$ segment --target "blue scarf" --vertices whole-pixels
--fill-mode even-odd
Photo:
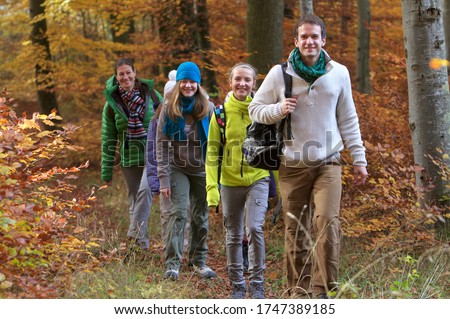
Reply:
[[[165,122],[163,128],[163,133],[168,136],[173,140],[178,141],[187,140],[187,138],[184,130],[186,122],[185,114],[193,114],[195,102],[195,97],[187,97],[181,96],[181,101],[180,109],[183,115],[184,116],[180,117],[175,121],[169,118],[167,114],[165,116]],[[209,127],[209,119],[207,115],[206,117],[196,123],[198,123],[198,135],[200,138],[204,159],[206,155],[207,134]]]

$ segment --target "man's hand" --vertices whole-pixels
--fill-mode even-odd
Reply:
[[[354,166],[354,184],[358,186],[359,186],[364,184],[368,175],[367,171],[365,166]]]
[[[170,188],[161,188],[160,191],[160,195],[161,193],[164,197],[169,198],[170,198],[171,193]]]
[[[286,116],[289,114],[294,112],[297,102],[297,98],[295,95],[294,97],[288,98],[287,98],[282,102],[281,107],[281,111],[284,116]]]

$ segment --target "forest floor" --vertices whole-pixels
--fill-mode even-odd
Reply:
[[[97,201],[92,208],[91,215],[81,222],[88,224],[95,237],[102,238],[103,248],[109,252],[113,252],[114,258],[99,271],[78,273],[72,278],[70,288],[65,291],[63,297],[68,298],[228,298],[230,291],[229,283],[226,272],[226,261],[224,240],[225,236],[222,213],[210,214],[209,219],[208,252],[208,266],[217,271],[218,277],[211,280],[203,280],[196,275],[192,268],[187,266],[186,253],[183,259],[178,282],[164,280],[163,275],[165,270],[163,258],[163,246],[161,235],[159,208],[159,196],[154,197],[149,224],[149,230],[151,243],[149,252],[135,251],[127,244],[126,233],[128,225],[128,207],[125,186],[119,169],[114,171],[115,177],[113,186],[102,190],[97,194]],[[282,222],[280,218],[274,225],[271,220],[273,210],[268,210],[265,227],[266,249],[266,294],[268,298],[282,298],[287,297],[283,293],[284,281],[283,270],[283,243]],[[85,181],[90,179],[81,178]]]
[[[231,290],[226,272],[225,237],[222,214],[209,214],[208,265],[217,272],[218,277],[211,280],[200,279],[187,265],[187,260],[183,260],[178,282],[163,280],[164,266],[162,243],[160,232],[159,198],[154,198],[149,225],[151,248],[147,254],[130,250],[126,241],[126,233],[129,221],[126,188],[119,167],[114,168],[113,186],[100,190],[99,142],[92,141],[82,143],[91,162],[90,167],[82,172],[77,184],[88,192],[93,188],[97,189],[95,201],[88,212],[80,217],[78,223],[82,226],[88,228],[94,237],[99,239],[103,253],[111,257],[100,268],[92,271],[75,272],[69,279],[61,294],[61,298],[110,298],[131,299],[152,298],[175,299],[194,298],[228,298]],[[368,250],[362,241],[344,237],[342,245],[340,279],[341,290],[336,298],[450,298],[449,246],[447,237],[442,240],[438,246],[415,245],[391,250],[382,249]],[[283,261],[284,251],[283,219],[281,213],[275,224],[271,221],[273,211],[269,209],[264,227],[266,250],[266,258],[265,285],[267,298],[289,298],[286,293]],[[96,127],[84,127],[80,136],[94,138]]]

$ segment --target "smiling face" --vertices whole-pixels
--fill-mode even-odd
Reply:
[[[295,46],[299,49],[301,56],[302,60],[306,65],[311,66],[319,59],[322,48],[326,44],[326,39],[322,37],[321,27],[319,25],[307,23],[305,23],[298,27],[298,36],[294,40]]]
[[[238,100],[243,101],[250,95],[252,90],[256,83],[255,80],[254,71],[246,67],[236,67],[232,72],[230,79],[230,85],[233,92],[234,97]]]
[[[128,65],[124,65],[118,66],[116,70],[116,78],[119,83],[120,86],[127,91],[131,92],[133,89],[136,77],[136,74],[132,67],[133,66]]]
[[[190,80],[180,80],[180,93],[185,97],[190,97],[194,96],[198,89],[198,83],[194,81]]]

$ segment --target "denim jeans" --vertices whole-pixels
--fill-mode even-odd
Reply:
[[[238,283],[244,281],[242,247],[242,243],[244,232],[244,225],[249,245],[249,281],[264,281],[263,273],[265,268],[265,247],[263,229],[263,225],[268,205],[269,177],[261,179],[249,186],[222,186],[221,190],[222,206],[224,217],[224,223],[226,230],[226,248],[228,275],[231,282]]]

